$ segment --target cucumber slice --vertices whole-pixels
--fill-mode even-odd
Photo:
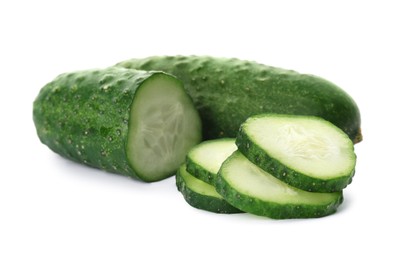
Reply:
[[[42,88],[34,103],[33,110],[33,117],[39,139],[55,152],[65,157],[90,166],[140,179],[144,181],[157,181],[165,178],[175,173],[184,160],[189,149],[201,141],[201,122],[198,114],[190,98],[185,91],[181,82],[173,76],[161,72],[149,71],[151,72],[120,68],[106,68],[108,69],[88,70],[62,74]]]
[[[230,204],[243,211],[251,213],[256,215],[265,216],[276,219],[295,218],[312,218],[325,216],[335,212],[337,208],[343,201],[342,191],[331,193],[317,193],[304,191],[291,186],[281,181],[252,163],[243,155],[239,151],[235,151],[223,164],[217,177],[216,185],[216,189]]]
[[[192,148],[187,155],[186,162],[187,171],[194,176],[203,181],[212,185],[214,185],[216,176],[222,164],[237,148],[235,143],[235,139],[231,138],[224,138],[220,139],[205,141]]]
[[[342,190],[352,181],[356,162],[353,143],[344,132],[329,122],[317,117],[307,116],[264,114],[251,117],[241,126],[236,142],[239,150],[252,162],[284,182],[303,190],[319,192],[332,192]]]
[[[196,178],[189,173],[186,169],[186,165],[184,163],[179,169],[176,175],[176,184],[178,189],[183,195],[187,203],[196,208],[201,209],[212,212],[219,213],[238,213],[242,211],[232,206],[223,199],[217,192],[213,186],[202,181]]]

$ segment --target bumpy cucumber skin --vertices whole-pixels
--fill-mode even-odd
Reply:
[[[350,184],[355,173],[355,169],[348,175],[336,178],[325,180],[312,177],[304,174],[286,166],[270,156],[268,154],[262,147],[260,147],[253,141],[249,137],[243,130],[243,124],[238,132],[236,140],[236,144],[240,152],[253,163],[275,177],[290,185],[305,191],[316,192],[333,192],[340,191]],[[263,116],[261,115],[256,115],[251,118]],[[353,145],[350,146],[353,150]]]
[[[200,56],[156,56],[140,59],[133,59],[122,62],[116,65],[121,67],[148,70],[161,70],[176,76],[182,80],[188,93],[192,98],[200,114],[203,124],[204,139],[213,139],[223,137],[235,137],[239,127],[249,116],[265,113],[312,115],[321,117],[331,122],[340,128],[356,143],[362,140],[360,129],[361,122],[359,109],[353,99],[344,91],[332,83],[316,76],[298,73],[294,71],[281,69],[243,60]]]
[[[223,199],[218,198],[200,194],[194,191],[187,186],[185,181],[181,175],[180,172],[183,166],[177,171],[176,176],[176,185],[178,189],[182,194],[187,203],[191,206],[198,209],[205,210],[210,212],[226,214],[241,213],[242,211],[234,207],[227,202]]]
[[[326,216],[335,213],[340,204],[343,202],[343,194],[340,190],[336,199],[330,203],[321,205],[287,204],[280,204],[271,202],[263,201],[259,199],[251,197],[237,191],[229,184],[225,178],[223,177],[221,169],[216,179],[216,184],[215,186],[218,193],[223,196],[228,203],[245,212],[260,216],[265,216],[274,219],[310,218],[317,218]],[[231,155],[228,160],[234,155]]]
[[[161,72],[147,72],[114,67],[101,70],[89,70],[62,74],[42,88],[33,105],[33,117],[37,132],[41,142],[47,145],[50,149],[64,157],[93,167],[147,181],[154,181],[143,176],[135,171],[128,161],[127,156],[128,130],[130,118],[130,111],[134,96],[140,85],[146,80],[156,74],[165,75]]]

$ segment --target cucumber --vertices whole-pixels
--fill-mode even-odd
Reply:
[[[249,116],[264,113],[290,114],[319,116],[341,128],[355,144],[362,140],[360,129],[361,122],[359,109],[353,99],[344,91],[329,81],[312,75],[300,74],[294,71],[262,65],[255,62],[235,59],[194,56],[155,56],[141,59],[133,59],[121,62],[117,66],[136,69],[151,70],[161,70],[176,76],[182,80],[188,93],[192,98],[202,118],[204,139],[212,139],[224,137],[235,137],[241,123],[245,121]]]
[[[184,163],[179,169],[176,175],[176,184],[178,189],[183,195],[187,203],[196,208],[212,212],[219,213],[238,213],[242,211],[232,206],[223,199],[217,192],[213,186],[202,181],[196,178],[189,173],[186,169],[186,165]]]
[[[239,151],[246,156],[249,160],[277,178],[291,185],[303,190],[319,192],[332,192],[342,190],[351,182],[355,171],[356,157],[353,144],[346,134],[337,127],[321,118],[310,116],[264,114],[251,117],[242,124],[236,140]]]
[[[297,218],[307,218],[322,217],[334,213],[343,200],[342,191],[331,193],[318,193],[303,191],[287,184],[274,177],[251,162],[240,152],[236,151],[225,161],[221,167],[216,180],[216,189],[230,204],[239,209],[246,212],[257,215],[276,219]]]
[[[37,132],[41,142],[60,155],[75,161],[111,172],[133,177],[149,182],[161,180],[175,173],[178,168],[184,161],[188,150],[201,141],[202,132],[200,119],[198,113],[180,81],[174,77],[163,72],[130,70],[122,68],[113,67],[105,69],[88,70],[62,74],[42,88],[33,104],[33,117]]]
[[[195,177],[212,185],[216,184],[215,183],[216,176],[222,164],[237,148],[235,143],[235,139],[231,138],[222,138],[213,140],[205,141],[197,145],[190,150],[187,155],[186,159],[186,163],[187,171]]]

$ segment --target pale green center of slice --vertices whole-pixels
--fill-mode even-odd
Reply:
[[[225,139],[219,140],[207,141],[200,144],[191,150],[189,156],[194,162],[213,174],[217,174],[222,164],[237,148],[235,143],[235,139]]]
[[[317,135],[311,131],[307,131],[307,129],[298,125],[286,124],[279,128],[279,133],[277,141],[279,145],[281,145],[284,150],[285,155],[289,157],[317,160],[323,160],[338,155],[339,151],[338,147],[326,136],[322,135]]]

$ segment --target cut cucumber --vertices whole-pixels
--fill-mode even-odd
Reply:
[[[174,84],[179,81],[171,81],[175,78],[165,79],[170,76],[160,76],[155,79],[148,79],[145,85],[141,86],[135,97],[131,110],[130,129],[127,148],[129,152],[128,159],[134,167],[136,172],[143,172],[153,180],[157,180],[174,173],[177,169],[184,161],[187,152],[201,140],[201,128],[199,116],[190,99],[184,91],[181,84]]]
[[[184,160],[189,149],[201,141],[201,124],[199,116],[190,98],[186,93],[181,82],[174,77],[161,72],[147,72],[114,67],[101,70],[91,70],[62,74],[42,88],[34,103],[33,116],[39,138],[45,144],[54,151],[67,158],[108,171],[139,178],[144,181],[157,181],[165,178],[175,173]]]
[[[344,132],[329,122],[317,117],[306,116],[265,114],[251,117],[242,124],[236,142],[239,150],[252,162],[284,182],[303,190],[319,192],[332,192],[342,190],[352,181],[356,160],[353,143]]]
[[[356,144],[362,140],[360,129],[360,112],[354,100],[344,91],[334,84],[322,78],[311,75],[301,74],[294,71],[268,66],[254,62],[235,59],[200,56],[156,56],[139,59],[132,59],[119,63],[118,66],[129,68],[147,70],[160,70],[171,74],[183,81],[187,92],[191,97],[202,118],[204,139],[212,139],[226,137],[235,138],[240,125],[250,116],[265,113],[271,113],[319,116],[331,122],[346,132]]]
[[[222,164],[237,148],[235,144],[235,139],[231,138],[224,138],[220,139],[205,141],[192,148],[187,155],[186,162],[187,171],[191,174],[199,179],[208,183],[214,186],[216,176]]]
[[[196,208],[201,209],[212,212],[219,213],[238,213],[242,211],[232,206],[227,202],[218,194],[213,186],[202,181],[196,178],[189,173],[186,169],[186,165],[184,163],[179,169],[176,175],[176,184],[178,189],[183,195],[187,203]]]
[[[216,180],[216,189],[230,204],[243,211],[251,213],[256,215],[265,216],[276,219],[295,218],[312,218],[325,216],[334,213],[343,200],[342,191],[331,193],[317,193],[304,191],[291,186],[279,180],[255,165],[237,150],[223,163]]]

